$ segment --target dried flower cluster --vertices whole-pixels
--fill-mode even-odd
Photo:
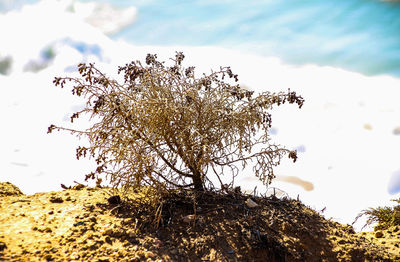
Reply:
[[[273,167],[279,164],[282,157],[286,154],[295,161],[297,157],[295,152],[270,143],[268,130],[271,126],[271,115],[267,112],[275,105],[280,105],[285,103],[296,104],[301,108],[304,100],[294,92],[269,93],[265,92],[256,96],[253,92],[243,89],[237,84],[238,78],[229,67],[221,67],[218,71],[196,78],[194,67],[182,67],[183,53],[177,52],[171,67],[157,60],[157,55],[147,55],[144,66],[139,60],[119,68],[119,73],[124,75],[124,83],[119,83],[110,79],[92,64],[82,64],[78,65],[81,78],[55,78],[54,85],[63,87],[68,83],[73,83],[72,94],[87,98],[86,108],[71,115],[71,121],[86,113],[97,121],[88,130],[73,130],[51,125],[48,131],[56,130],[67,130],[79,135],[87,136],[90,146],[77,148],[77,158],[89,156],[96,158],[97,169],[85,177],[94,179],[105,174],[113,185],[133,188],[144,185],[149,185],[157,189],[186,188],[194,188],[199,191],[212,186],[211,177],[215,176],[222,183],[221,177],[225,174],[232,174],[232,184],[239,171],[238,163],[243,169],[250,162],[254,163],[253,169],[256,176],[267,185],[274,178]]]

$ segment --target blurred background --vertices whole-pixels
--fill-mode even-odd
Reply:
[[[0,114],[1,118],[0,141],[0,180],[14,183],[25,193],[60,190],[60,183],[72,184],[74,180],[82,182],[84,177],[94,166],[89,160],[75,160],[75,147],[83,142],[67,133],[46,134],[49,124],[70,126],[70,114],[83,107],[84,101],[71,96],[70,91],[54,87],[52,83],[55,76],[76,76],[78,62],[93,62],[111,77],[117,77],[117,67],[133,60],[143,60],[147,53],[156,53],[165,61],[179,50],[186,54],[186,65],[194,65],[199,72],[209,72],[222,66],[230,66],[237,73],[241,84],[255,91],[286,91],[289,87],[307,100],[302,110],[288,104],[273,110],[271,136],[272,141],[298,151],[298,162],[284,161],[276,170],[277,178],[267,189],[247,169],[234,182],[251,193],[256,186],[259,193],[278,192],[300,200],[317,210],[325,208],[324,215],[342,223],[352,223],[357,214],[365,208],[392,204],[390,199],[400,198],[400,3],[393,1],[363,0],[253,1],[226,0],[202,1],[123,0],[119,1],[37,0],[0,0]],[[363,220],[356,224],[356,229],[360,230]],[[85,123],[78,122],[75,128],[83,127]]]

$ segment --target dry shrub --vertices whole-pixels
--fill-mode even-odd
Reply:
[[[147,185],[160,190],[167,190],[179,188],[191,188],[202,190],[212,187],[211,177],[216,176],[222,184],[221,175],[232,174],[231,186],[240,169],[252,162],[255,175],[264,183],[269,184],[274,177],[273,167],[279,164],[284,154],[296,161],[296,152],[281,147],[270,142],[268,131],[271,126],[271,116],[268,111],[274,106],[278,106],[285,103],[296,104],[301,108],[304,102],[303,98],[290,91],[277,93],[264,92],[255,96],[252,91],[244,90],[237,84],[238,76],[228,67],[222,67],[217,71],[197,78],[193,67],[183,67],[182,62],[185,56],[178,51],[171,65],[158,61],[156,55],[147,55],[145,66],[139,61],[129,63],[119,68],[118,72],[124,74],[124,82],[120,83],[109,78],[92,64],[78,64],[80,78],[58,77],[54,80],[55,86],[73,85],[72,94],[87,99],[86,108],[71,115],[71,122],[83,114],[89,114],[95,123],[85,130],[77,130],[51,125],[48,130],[66,130],[88,138],[89,146],[81,146],[77,148],[77,158],[89,156],[94,158],[97,164],[96,170],[86,176],[86,180],[98,178],[104,174],[114,187],[136,188]]]
[[[393,207],[387,207],[389,206],[374,208],[370,208],[361,212],[356,218],[353,224],[362,216],[368,216],[366,223],[363,227],[375,224],[374,230],[384,230],[394,226],[400,226],[400,199],[396,200],[391,200],[398,203],[398,205]]]

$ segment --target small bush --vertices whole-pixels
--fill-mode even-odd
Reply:
[[[81,78],[55,77],[54,84],[62,88],[69,83],[73,83],[72,94],[87,99],[86,108],[71,115],[71,122],[83,114],[89,114],[95,123],[86,130],[74,130],[53,125],[49,127],[48,132],[55,130],[67,130],[79,136],[87,136],[90,146],[79,146],[76,151],[77,158],[92,156],[97,164],[96,170],[86,176],[86,180],[98,178],[102,174],[106,176],[114,187],[136,188],[145,185],[158,189],[191,188],[202,190],[213,186],[210,176],[216,176],[222,184],[221,177],[225,174],[232,174],[231,186],[239,171],[238,163],[243,168],[252,161],[255,175],[265,184],[269,184],[274,177],[273,167],[279,164],[284,154],[295,161],[297,153],[270,143],[268,131],[271,126],[271,116],[268,112],[274,105],[278,106],[285,103],[296,104],[301,108],[304,99],[292,91],[276,93],[265,92],[255,96],[252,91],[244,90],[237,84],[238,76],[228,67],[221,67],[218,71],[196,78],[195,67],[182,67],[184,55],[178,51],[170,66],[157,60],[157,55],[147,55],[144,66],[139,60],[118,68],[118,72],[124,76],[124,83],[119,83],[109,78],[92,64],[79,64],[78,68]]]
[[[374,230],[384,230],[389,228],[393,226],[399,226],[400,224],[400,205],[398,205],[394,207],[390,207],[384,206],[386,207],[371,208],[364,210],[356,217],[355,222],[362,216],[366,215],[368,218],[366,224],[363,226],[371,225],[375,223],[377,223],[377,224],[374,228]],[[398,200],[391,200],[400,204],[400,199],[396,199]]]

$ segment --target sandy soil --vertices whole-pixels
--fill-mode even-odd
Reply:
[[[158,212],[149,205],[141,206],[126,202],[110,204],[108,198],[112,195],[109,189],[78,186],[57,192],[39,193],[32,195],[25,195],[14,186],[8,183],[0,183],[0,261],[400,261],[400,228],[396,227],[380,232],[355,233],[351,226],[341,224],[325,219],[318,213],[295,200],[271,198],[256,198],[233,192],[223,194],[207,193],[195,196],[196,202],[191,194],[179,195],[160,201]],[[256,207],[249,207],[249,199],[256,203]]]

